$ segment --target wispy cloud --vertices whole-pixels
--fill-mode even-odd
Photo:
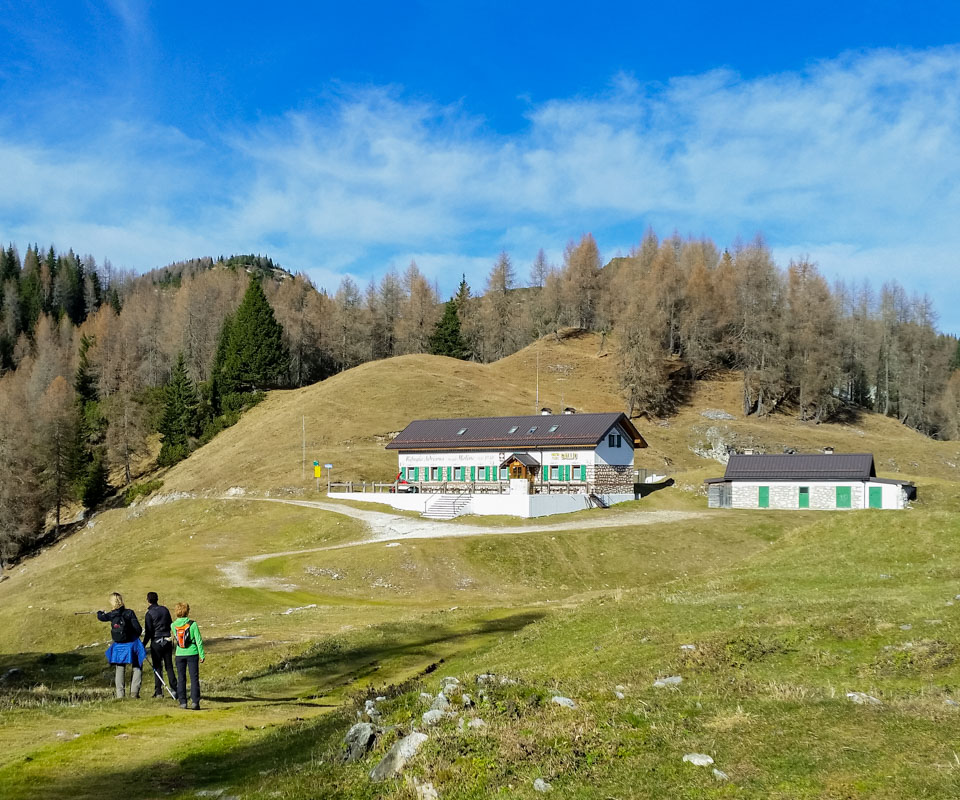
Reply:
[[[924,51],[873,51],[816,63],[801,71],[748,80],[724,70],[648,86],[622,74],[602,96],[561,98],[530,107],[522,130],[504,136],[457,108],[410,100],[397,88],[345,90],[315,110],[299,110],[201,142],[130,120],[110,120],[82,146],[69,151],[24,141],[10,124],[0,126],[0,172],[14,176],[24,196],[0,198],[0,235],[67,244],[143,268],[188,254],[165,251],[165,242],[215,252],[250,249],[271,252],[289,266],[329,277],[345,270],[363,278],[414,256],[434,277],[467,270],[475,285],[501,247],[530,258],[541,245],[558,254],[565,240],[590,230],[610,249],[639,238],[646,225],[715,236],[721,243],[762,230],[782,255],[809,253],[832,275],[902,277],[901,266],[911,253],[920,253],[925,286],[943,303],[960,307],[953,280],[960,241],[960,49],[946,48]],[[65,241],[67,231],[91,237],[86,241]],[[136,236],[107,235],[103,231],[132,231]]]

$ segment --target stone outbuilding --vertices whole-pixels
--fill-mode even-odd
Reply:
[[[877,477],[873,454],[826,454],[736,454],[730,456],[724,477],[706,480],[708,503],[710,508],[833,509],[901,509],[916,496],[916,487],[911,482]]]

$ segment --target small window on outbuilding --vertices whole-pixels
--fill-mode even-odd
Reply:
[[[517,432],[519,426],[513,426],[508,430],[508,434],[512,434]]]
[[[608,437],[608,446],[612,448],[617,448],[621,447],[622,443],[622,434],[615,434],[611,433]]]
[[[460,436],[467,432],[467,428],[461,428],[461,429],[457,431],[457,435]]]
[[[559,427],[559,425],[552,425],[548,430],[549,434],[550,433],[556,432]]]

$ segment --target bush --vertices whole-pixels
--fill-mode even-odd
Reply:
[[[159,478],[142,483],[133,485],[127,488],[124,494],[124,499],[125,505],[130,505],[137,499],[148,495],[160,489],[164,483]]]

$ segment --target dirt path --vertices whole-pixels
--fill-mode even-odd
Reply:
[[[707,516],[702,512],[668,511],[636,511],[603,518],[578,519],[548,524],[538,524],[509,527],[491,527],[479,525],[464,525],[402,516],[328,502],[242,496],[225,496],[220,499],[278,503],[313,508],[347,516],[361,521],[367,525],[371,534],[369,538],[340,544],[263,554],[248,557],[239,561],[230,562],[217,566],[229,586],[286,590],[292,590],[296,587],[273,578],[253,578],[249,573],[250,565],[274,558],[360,546],[380,542],[384,543],[410,539],[443,538],[486,535],[512,535],[525,533],[613,528],[673,522]]]

